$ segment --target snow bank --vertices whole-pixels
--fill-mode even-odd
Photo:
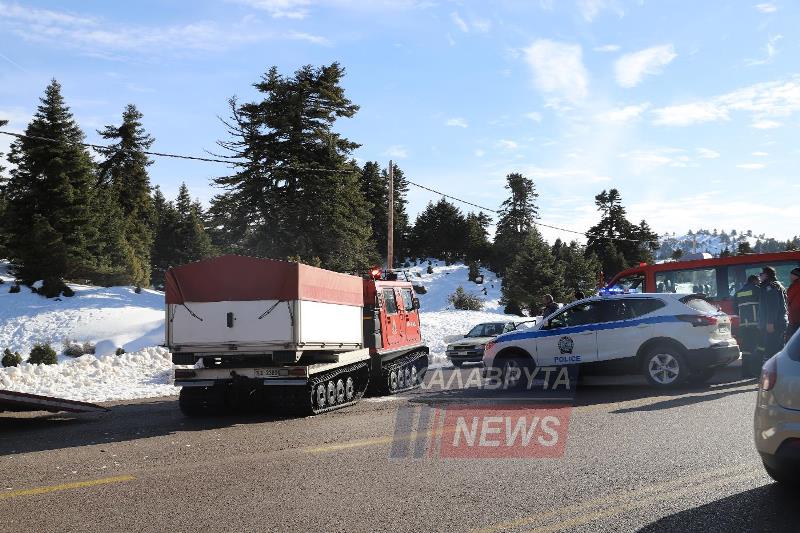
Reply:
[[[175,395],[180,390],[172,385],[172,367],[170,354],[165,348],[153,347],[131,353],[98,357],[87,355],[64,361],[56,365],[34,365],[25,363],[19,367],[0,369],[0,389],[10,390],[91,402],[95,402]]]

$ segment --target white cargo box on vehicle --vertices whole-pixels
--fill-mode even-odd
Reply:
[[[165,292],[167,312],[166,343],[173,352],[216,353],[320,350],[339,352],[363,347],[363,281],[359,277],[341,274],[297,263],[237,256],[224,256],[171,269],[167,272]]]

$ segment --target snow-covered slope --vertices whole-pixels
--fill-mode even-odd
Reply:
[[[149,290],[136,294],[132,287],[99,287],[71,285],[76,294],[72,298],[46,299],[23,286],[18,294],[8,293],[13,278],[8,274],[6,264],[0,262],[0,277],[6,282],[0,286],[0,351],[6,348],[20,352],[25,359],[35,343],[49,342],[57,352],[62,351],[64,339],[79,343],[88,342],[97,344],[96,355],[85,355],[75,359],[60,354],[57,366],[23,364],[19,368],[0,369],[0,388],[87,401],[105,401],[177,394],[178,390],[171,385],[171,363],[168,350],[158,347],[164,340],[163,293]],[[465,333],[477,323],[505,318],[500,305],[500,282],[493,273],[483,270],[485,283],[479,286],[468,280],[468,267],[462,264],[445,266],[443,261],[432,260],[433,274],[427,274],[427,260],[407,270],[412,281],[426,286],[428,293],[420,295],[423,338],[431,350],[431,364],[444,364],[445,338]],[[484,312],[453,310],[448,298],[459,286],[485,300]],[[121,356],[113,355],[117,347],[123,347],[127,353]]]
[[[706,252],[718,257],[726,248],[731,252],[735,254],[740,243],[748,242],[754,250],[758,242],[766,240],[764,235],[756,236],[743,232],[734,235],[723,232],[718,233],[700,230],[682,235],[670,234],[660,237],[659,242],[661,246],[658,255],[658,259],[669,259],[674,251],[680,249],[685,254]]]
[[[445,338],[455,335],[467,333],[471,327],[481,322],[493,321],[505,319],[519,319],[519,317],[510,317],[502,313],[502,307],[499,302],[501,283],[495,274],[485,269],[480,269],[485,281],[481,286],[468,280],[468,267],[461,263],[445,266],[443,261],[431,260],[433,273],[427,274],[428,261],[420,262],[419,266],[413,266],[408,270],[410,279],[415,283],[424,285],[428,292],[419,296],[421,307],[421,323],[424,341],[431,351],[431,364],[438,365],[447,362],[444,354],[446,346]],[[483,311],[462,311],[453,309],[447,297],[454,293],[460,285],[466,292],[478,296],[485,301]],[[483,292],[485,287],[487,295]]]

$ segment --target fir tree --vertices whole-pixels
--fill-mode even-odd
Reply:
[[[15,274],[26,283],[49,277],[93,279],[97,273],[98,258],[94,249],[99,237],[98,221],[93,209],[94,204],[93,191],[96,180],[94,165],[86,149],[80,145],[84,138],[61,94],[61,86],[54,79],[47,88],[35,115],[25,132],[28,137],[13,142],[9,159],[17,167],[12,170],[7,189],[7,201],[6,230],[9,234],[8,253],[15,266]],[[41,140],[36,137],[51,139],[55,142]],[[42,238],[34,238],[33,233]]]
[[[429,202],[426,208],[417,217],[411,236],[413,255],[423,257],[428,256],[443,259],[448,263],[464,257],[467,242],[466,219],[459,209],[453,204],[442,198],[436,203]]]
[[[507,175],[507,182],[505,187],[511,194],[501,205],[498,222],[495,235],[493,264],[495,271],[502,275],[507,267],[512,263],[534,225],[534,221],[538,218],[538,209],[536,202],[538,197],[533,181],[517,173]]]
[[[476,215],[473,213],[469,213],[466,218],[466,244],[465,255],[467,259],[474,261],[486,261],[490,259],[491,251],[491,244],[488,237],[489,236],[488,227],[491,222],[490,218],[481,211]]]
[[[142,125],[142,115],[134,105],[128,105],[122,115],[122,122],[120,126],[108,126],[98,133],[105,139],[112,142],[107,149],[102,150],[105,159],[99,166],[99,175],[102,186],[106,187],[112,202],[118,205],[121,219],[125,252],[118,255],[117,261],[122,259],[122,265],[112,261],[113,266],[121,269],[126,274],[124,283],[145,286],[150,285],[150,255],[153,242],[153,203],[150,194],[150,182],[146,167],[152,163],[144,152],[148,150],[154,141],[146,132]]]
[[[2,163],[4,158],[4,154],[0,152],[0,257],[6,257],[6,252],[5,245],[7,238],[5,228],[6,192],[7,178],[5,175],[5,168]],[[7,125],[8,121],[6,120],[0,119],[0,127]]]
[[[184,264],[200,260],[214,255],[214,250],[209,236],[205,231],[203,220],[203,213],[199,202],[193,202],[186,184],[182,183],[174,206],[178,216],[177,224],[175,228],[176,242],[176,255],[174,259],[177,264]]]
[[[237,171],[235,175],[214,180],[227,191],[216,199],[231,207],[230,214],[238,218],[232,226],[246,229],[237,245],[255,255],[277,257],[321,258],[323,266],[337,270],[357,270],[369,265],[374,249],[371,239],[369,203],[361,193],[357,166],[350,155],[357,145],[332,130],[336,119],[353,117],[359,107],[346,98],[340,83],[345,70],[337,63],[317,68],[305,65],[290,77],[281,76],[274,66],[254,87],[264,97],[260,101],[241,104],[234,99],[230,99],[231,119],[226,123],[233,139],[219,143],[231,152]]]
[[[568,246],[561,243],[554,255],[563,265],[564,277],[564,285],[567,292],[580,291],[587,295],[596,291],[598,284],[598,276],[602,268],[599,261],[593,253],[586,254],[585,247],[573,240]]]
[[[595,202],[601,214],[601,220],[587,232],[587,253],[594,253],[603,265],[604,274],[607,279],[627,267],[640,262],[653,262],[653,252],[659,249],[658,236],[650,228],[646,221],[642,220],[638,225],[631,223],[626,216],[626,211],[622,204],[621,195],[616,188],[608,191],[604,190],[595,197]]]
[[[503,280],[501,302],[509,308],[528,309],[532,316],[539,314],[545,294],[551,294],[558,300],[568,297],[568,292],[564,285],[565,276],[564,265],[553,256],[550,247],[544,240],[538,230],[534,226],[529,232],[519,252],[509,267]]]
[[[151,252],[151,264],[152,282],[154,286],[159,287],[163,286],[166,270],[171,266],[177,266],[179,260],[177,256],[178,246],[178,229],[180,218],[173,202],[167,200],[157,185],[153,192],[154,217],[152,230],[154,235],[153,246]]]

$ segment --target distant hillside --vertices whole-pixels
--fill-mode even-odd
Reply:
[[[683,235],[669,234],[661,237],[659,241],[661,246],[657,253],[657,259],[670,259],[676,250],[682,250],[684,255],[694,252],[699,253],[707,252],[715,256],[722,254],[726,249],[735,255],[741,245],[749,245],[751,252],[762,253],[784,251],[788,249],[800,247],[800,240],[796,237],[789,241],[780,241],[762,234],[756,235],[750,230],[725,232],[725,231],[700,229],[696,231],[690,231]]]

